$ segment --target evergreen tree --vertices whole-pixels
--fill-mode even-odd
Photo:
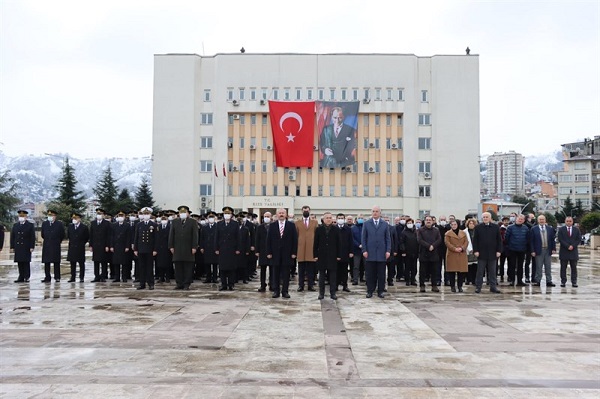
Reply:
[[[117,207],[116,211],[123,210],[124,212],[128,212],[135,209],[135,205],[134,201],[130,194],[128,189],[127,188],[123,188],[119,194],[117,200]]]
[[[156,208],[151,189],[149,186],[148,180],[145,175],[142,179],[141,183],[137,190],[135,194],[135,204],[138,210],[144,207],[151,207],[154,209]]]
[[[529,200],[527,197],[518,195],[514,195],[512,198],[512,202],[522,204],[522,205],[526,205],[522,210],[521,214],[533,213],[534,203],[534,202]]]
[[[55,202],[61,203],[71,208],[72,211],[81,212],[85,209],[85,203],[82,191],[76,190],[77,180],[74,174],[74,170],[72,166],[70,166],[68,157],[66,157],[64,162],[62,175],[56,186],[59,192],[58,196],[55,200]]]
[[[0,175],[0,222],[6,226],[11,225],[15,220],[15,215],[16,207],[20,201],[15,192],[15,184],[13,179],[8,175],[8,171],[6,171]]]
[[[98,199],[101,208],[102,208],[108,213],[114,214],[117,209],[117,192],[118,188],[117,188],[115,179],[113,177],[112,172],[110,164],[105,171],[101,179],[97,182],[96,186],[93,190]]]
[[[583,204],[581,199],[577,199],[576,202],[573,212],[574,217],[580,218],[581,217],[585,214],[586,210],[584,209]]]

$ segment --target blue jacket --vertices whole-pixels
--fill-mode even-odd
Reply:
[[[505,236],[505,242],[506,246],[510,251],[519,252],[527,252],[529,245],[530,235],[529,228],[524,224],[518,225],[517,223],[512,225],[508,226]]]
[[[362,251],[360,247],[362,239],[362,232],[364,223],[362,224],[357,224],[353,225],[351,229],[353,241],[353,252],[355,256],[362,256]]]
[[[535,225],[531,230],[530,235],[530,251],[537,254],[541,253],[542,247],[542,243],[541,230],[539,225]],[[546,224],[545,226],[546,230],[548,250],[551,251],[556,251],[555,230],[551,226]]]
[[[389,224],[380,218],[377,227],[372,218],[365,222],[362,231],[362,252],[368,252],[368,256],[365,260],[368,262],[386,262],[386,252],[391,254],[391,241]]]

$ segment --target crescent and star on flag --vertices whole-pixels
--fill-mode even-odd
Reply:
[[[286,112],[280,119],[279,124],[282,131],[284,131],[283,126],[283,124],[287,119],[292,118],[297,120],[299,124],[299,128],[298,129],[297,134],[299,133],[303,126],[303,122],[302,118],[298,113],[292,112]],[[293,132],[289,132],[289,135],[285,136],[287,138],[288,142],[293,142],[296,137],[291,133]]]

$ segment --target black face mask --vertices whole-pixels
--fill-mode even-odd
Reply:
[[[310,215],[311,214],[307,211],[304,211],[303,213],[303,217],[308,218]]]

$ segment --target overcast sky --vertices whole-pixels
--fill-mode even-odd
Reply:
[[[73,158],[149,156],[151,152],[153,72],[153,55],[179,52],[209,55],[236,52],[243,46],[250,52],[282,52],[321,53],[338,52],[415,54],[419,56],[442,54],[463,54],[467,45],[480,60],[481,154],[512,150],[529,155],[560,149],[560,144],[600,134],[600,1],[373,1],[236,1],[47,1],[0,0],[0,150],[8,155],[68,152]]]

